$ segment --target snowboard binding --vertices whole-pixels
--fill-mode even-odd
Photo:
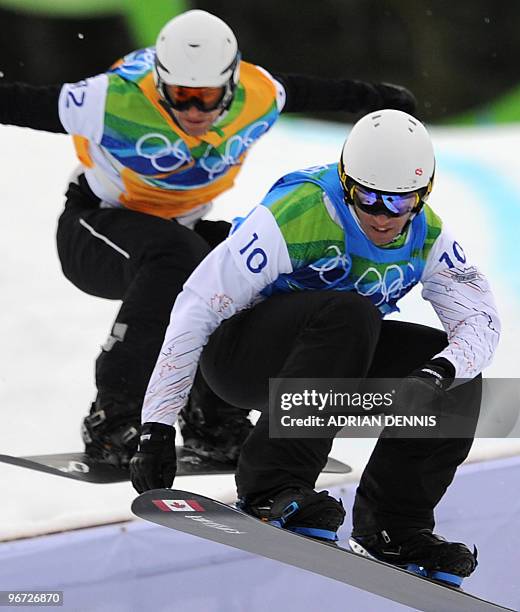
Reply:
[[[409,564],[405,569],[411,572],[430,579],[456,588],[460,588],[464,578],[454,573],[435,570],[428,570],[425,568],[416,564]]]
[[[237,507],[243,511],[254,516],[274,526],[330,543],[338,540],[337,532],[345,517],[345,512],[342,502],[335,499],[329,495],[327,491],[316,492],[310,489],[286,489],[267,499],[263,498],[250,502],[244,499],[239,500]]]
[[[386,531],[367,536],[352,536],[349,541],[350,549],[357,554],[392,564],[418,575],[451,587],[460,588],[464,578],[470,575],[478,565],[476,547],[472,552],[464,543],[451,542],[427,529],[421,529],[397,545],[393,542]]]
[[[85,444],[85,452],[92,461],[104,463],[123,469],[128,469],[129,462],[137,450],[140,428],[141,401],[121,396],[99,393],[95,402],[91,405],[90,412],[83,420],[81,430],[82,438]]]

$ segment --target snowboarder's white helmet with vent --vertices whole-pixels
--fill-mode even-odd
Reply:
[[[236,38],[230,27],[218,17],[202,10],[190,10],[170,20],[160,32],[156,44],[156,57],[155,76],[157,84],[176,85],[188,87],[226,87],[232,92],[238,81],[240,55]]]
[[[431,139],[424,125],[414,117],[402,111],[386,109],[365,115],[353,127],[343,147],[340,165],[343,184],[346,177],[365,187],[373,190],[394,193],[400,193],[426,189],[426,194],[430,192],[435,169],[435,159]]]

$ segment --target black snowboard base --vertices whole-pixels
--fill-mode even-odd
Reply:
[[[103,463],[95,462],[84,453],[78,453],[64,453],[18,457],[0,454],[0,462],[6,463],[46,473],[91,483],[106,484],[129,481],[129,471]],[[186,450],[182,447],[177,447],[177,459],[178,465],[177,476],[185,476],[231,474],[235,473],[235,466],[205,459]],[[347,474],[352,471],[351,467],[333,458],[329,458],[324,470],[325,473]]]

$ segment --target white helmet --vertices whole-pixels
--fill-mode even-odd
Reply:
[[[190,10],[170,20],[160,31],[156,44],[155,80],[160,92],[164,95],[163,88],[164,84],[191,87],[227,87],[222,106],[227,106],[231,101],[234,89],[238,81],[240,56],[235,35],[226,23],[219,18],[203,10]]]
[[[343,147],[340,165],[340,171],[342,182],[345,188],[347,179],[374,190],[393,193],[400,193],[420,190],[424,190],[423,201],[431,190],[435,167],[434,151],[430,137],[424,125],[414,117],[402,111],[386,109],[371,113],[360,119],[353,127]]]

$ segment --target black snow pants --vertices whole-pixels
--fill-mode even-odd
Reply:
[[[440,330],[406,322],[382,321],[379,312],[366,298],[350,292],[302,292],[273,296],[225,321],[213,334],[202,355],[201,368],[207,382],[221,398],[238,407],[263,411],[255,427],[242,448],[236,479],[239,497],[264,496],[287,487],[301,486],[313,488],[331,449],[332,439],[322,438],[290,439],[269,438],[268,399],[268,381],[269,377],[288,378],[399,378],[407,375],[447,346],[447,336]],[[362,476],[357,492],[353,513],[354,531],[358,535],[387,530],[394,540],[418,528],[433,528],[435,507],[452,481],[457,467],[467,456],[473,440],[453,438],[435,439],[390,438],[380,437]],[[477,421],[480,408],[481,380],[477,378],[450,391],[457,405],[462,405],[465,415]]]
[[[66,207],[59,220],[57,232],[57,248],[64,275],[79,289],[93,296],[123,301],[109,337],[96,361],[96,381],[98,392],[123,394],[142,400],[161,346],[174,302],[184,283],[194,269],[210,251],[228,235],[230,224],[223,221],[198,221],[193,231],[174,221],[124,209],[99,208],[99,200],[91,191],[83,176],[79,176],[79,184],[71,183],[67,192]]]

